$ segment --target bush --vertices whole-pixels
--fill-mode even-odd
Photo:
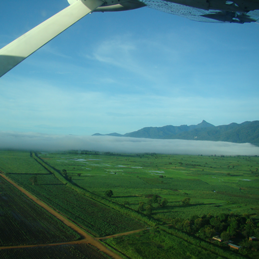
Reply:
[[[111,190],[107,190],[105,193],[106,196],[108,197],[112,197],[113,195],[113,191]]]
[[[190,198],[184,198],[186,199],[182,200],[182,204],[185,206],[189,205],[190,203]]]

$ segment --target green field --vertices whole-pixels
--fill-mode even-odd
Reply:
[[[35,259],[33,258],[42,259],[51,259],[55,258],[66,259],[76,258],[85,259],[107,259],[109,258],[90,246],[81,244],[82,245],[69,245],[42,247],[38,247],[22,249],[16,249],[2,250],[0,253],[2,259],[13,259],[17,258],[22,259],[30,259],[28,258]]]
[[[145,227],[143,224],[114,210],[103,204],[98,203],[91,199],[89,199],[84,195],[68,187],[57,179],[54,175],[45,170],[42,166],[29,156],[29,152],[25,158],[22,152],[20,158],[18,153],[4,152],[1,157],[3,161],[5,156],[7,163],[1,165],[0,170],[6,171],[4,166],[7,166],[8,170],[7,176],[29,191],[70,218],[71,218],[87,229],[90,233],[96,236],[101,236],[110,235],[116,233],[125,232]],[[11,169],[13,164],[14,164],[21,159],[24,161],[18,172],[14,166],[15,170]],[[30,180],[32,176],[37,176],[37,184],[33,185]],[[34,169],[30,172],[30,168]]]
[[[192,244],[190,244],[174,236],[170,235],[163,231],[157,229],[152,231],[145,231],[138,234],[131,235],[112,239],[108,239],[106,242],[110,245],[115,247],[126,254],[131,258],[151,258],[162,259],[181,258],[183,259],[200,258],[221,259],[222,257],[200,248]]]
[[[42,208],[34,203],[8,182],[1,178],[0,183],[0,246],[23,245],[43,244],[50,243],[70,241],[79,239],[80,235],[68,227]]]
[[[74,183],[100,196],[104,196],[105,191],[111,189],[114,194],[112,200],[121,204],[125,204],[134,209],[138,208],[139,202],[143,202],[147,203],[150,194],[155,194],[167,199],[169,203],[164,209],[154,207],[153,216],[158,219],[169,220],[176,217],[187,218],[193,215],[201,215],[210,213],[214,215],[233,212],[242,214],[245,213],[254,213],[259,210],[259,206],[258,202],[259,198],[259,157],[219,157],[167,155],[120,155],[120,156],[90,153],[88,154],[67,154],[41,154],[41,158],[49,164],[60,170],[66,170]],[[188,196],[191,200],[190,205],[187,211],[185,206],[182,206],[182,200]]]
[[[232,156],[199,156],[144,154],[123,154],[103,153],[86,151],[82,152],[75,151],[58,153],[38,153],[39,158],[26,152],[1,151],[0,156],[0,170],[4,171],[10,178],[29,191],[83,226],[89,232],[96,236],[105,236],[148,227],[148,230],[137,234],[107,239],[103,242],[131,258],[244,258],[259,258],[259,241],[248,242],[248,237],[253,235],[259,239],[259,157]],[[223,234],[242,247],[238,252],[233,250],[226,244],[213,241],[211,236]],[[38,178],[34,185],[31,180],[32,176]],[[110,198],[106,194],[110,189],[113,194]]]

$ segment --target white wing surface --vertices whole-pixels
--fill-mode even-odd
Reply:
[[[10,70],[48,42],[82,18],[93,11],[98,7],[104,3],[100,0],[77,0],[71,5],[61,11],[50,18],[29,31],[12,42],[1,49],[0,50],[0,77],[2,76]]]

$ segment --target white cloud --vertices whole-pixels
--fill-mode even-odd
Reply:
[[[42,49],[41,51],[49,54],[57,56],[63,58],[67,59],[71,59],[71,55],[67,55],[67,53],[65,54],[59,50],[56,49],[58,48],[52,47],[56,45],[52,44],[46,44]]]
[[[95,44],[90,54],[85,54],[84,56],[89,59],[95,60],[101,63],[114,66],[118,68],[135,74],[140,78],[147,80],[153,85],[159,83],[161,87],[164,72],[168,72],[168,68],[166,64],[161,67],[163,61],[172,63],[173,62],[180,59],[179,54],[176,50],[167,46],[167,44],[162,44],[161,41],[154,41],[154,39],[147,39],[143,37],[136,38],[134,35],[125,34],[119,36],[110,37],[97,44]]]
[[[115,38],[109,39],[105,41],[104,41],[100,44],[98,46],[93,54],[94,58],[99,61],[102,62],[108,63],[113,65],[121,67],[128,68],[133,61],[132,60],[132,56],[133,52],[137,50],[136,44],[133,43],[132,40],[126,37],[124,39],[121,37],[117,37]]]
[[[78,150],[87,150],[132,153],[163,153],[170,154],[217,155],[259,155],[259,147],[256,147],[250,144],[238,144],[226,142],[199,141],[183,140],[167,140],[149,139],[137,138],[115,137],[101,137],[62,135],[50,135],[33,133],[0,132],[0,149],[19,149],[43,151]]]

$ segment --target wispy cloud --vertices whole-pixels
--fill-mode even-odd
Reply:
[[[248,100],[234,100],[229,97],[224,98],[208,98],[196,96],[191,97],[158,95],[152,93],[146,94],[127,94],[106,91],[93,91],[93,89],[70,88],[66,87],[62,84],[54,84],[44,80],[22,79],[17,78],[12,81],[1,80],[0,88],[1,92],[0,99],[0,125],[2,130],[36,131],[45,133],[76,134],[86,134],[90,135],[97,132],[104,133],[108,133],[116,131],[120,133],[125,133],[137,130],[143,127],[150,126],[156,126],[190,124],[196,124],[200,122],[204,119],[215,125],[224,124],[228,124],[234,122],[240,123],[244,121],[257,119],[257,113],[259,106],[257,99],[249,99],[249,105],[247,105]],[[112,84],[111,80],[107,85]],[[233,121],[228,121],[230,117]]]
[[[132,62],[133,62],[132,57],[134,51],[136,51],[137,47],[132,41],[129,37],[114,37],[116,38],[109,39],[103,42],[98,46],[93,54],[93,56],[97,61],[108,63],[117,66],[127,68],[129,68]]]
[[[67,58],[71,59],[71,56],[66,54],[65,56],[64,52],[62,52],[53,47],[53,45],[49,44],[48,44],[43,47],[45,48],[42,48],[42,51],[52,55],[58,56],[59,57],[69,59]]]
[[[120,69],[128,71],[138,75],[144,78],[151,80],[153,79],[152,74],[146,70],[145,64],[141,63],[140,60],[139,51],[140,47],[138,42],[131,37],[133,36],[127,35],[122,36],[118,36],[106,39],[98,44],[93,50],[92,55],[87,55],[93,59],[97,61],[105,64],[114,66]]]
[[[105,64],[110,65],[134,74],[155,84],[159,82],[161,83],[163,77],[161,73],[164,70],[160,67],[161,65],[161,58],[171,62],[174,60],[178,60],[179,56],[176,50],[170,48],[159,41],[155,41],[152,39],[146,39],[142,37],[137,38],[133,35],[125,34],[127,35],[122,35],[110,37],[100,42],[92,49],[92,53],[85,54],[85,57],[99,62]],[[160,65],[158,68],[158,63]],[[159,55],[157,54],[159,51]]]

